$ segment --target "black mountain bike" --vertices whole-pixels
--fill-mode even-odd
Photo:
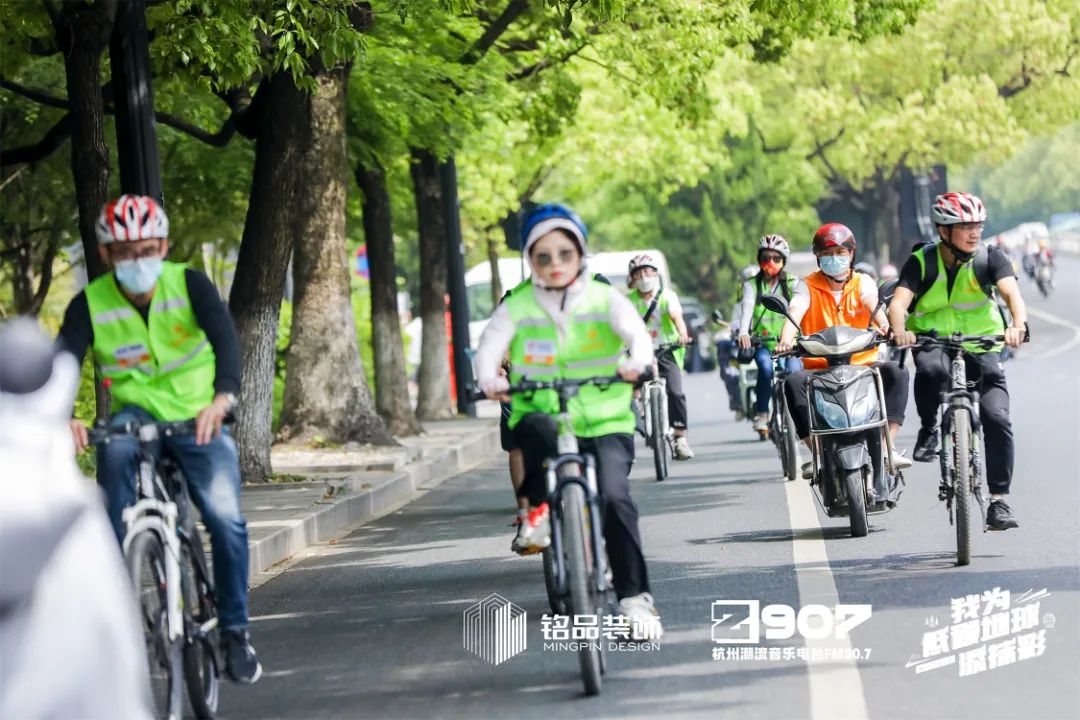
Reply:
[[[797,446],[799,441],[793,420],[787,405],[784,383],[788,374],[786,358],[774,358],[774,376],[772,390],[772,400],[768,425],[768,437],[776,447],[786,479],[793,482],[799,475],[798,451]]]
[[[979,416],[979,396],[974,383],[968,382],[965,357],[969,352],[965,345],[977,345],[987,350],[1004,342],[1004,336],[968,336],[959,334],[943,337],[930,334],[919,336],[916,347],[940,346],[945,350],[950,360],[951,384],[940,396],[939,418],[941,443],[939,457],[942,478],[939,488],[939,500],[945,502],[951,524],[956,528],[957,552],[957,565],[969,565],[972,546],[971,529],[975,522],[972,518],[974,507],[978,505],[980,517],[985,532],[986,505],[983,491],[982,434]]]
[[[133,437],[139,442],[140,454],[136,478],[136,503],[122,512],[127,529],[123,544],[123,551],[136,592],[149,663],[155,717],[176,720],[182,717],[182,692],[185,681],[191,708],[197,719],[214,718],[218,706],[221,659],[213,584],[205,557],[203,544],[195,523],[185,479],[179,465],[164,452],[155,453],[162,438],[194,434],[194,420],[178,422],[131,422],[116,426],[98,422],[90,432],[91,442],[100,446],[120,437]]]

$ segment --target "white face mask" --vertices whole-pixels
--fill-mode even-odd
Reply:
[[[649,293],[655,291],[659,286],[659,277],[654,275],[655,276],[641,277],[635,283],[635,287],[640,291],[644,293]]]

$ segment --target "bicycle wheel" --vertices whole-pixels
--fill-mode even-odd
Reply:
[[[797,432],[786,402],[783,402],[783,439],[786,449],[785,454],[786,462],[784,470],[788,481],[794,481],[799,477],[800,473],[799,469],[798,440]]]
[[[569,612],[575,615],[591,615],[599,617],[603,614],[601,599],[597,597],[592,579],[593,562],[590,550],[591,542],[587,529],[584,491],[577,483],[567,483],[562,490],[563,518],[562,529],[567,565],[569,592]],[[585,693],[589,695],[598,695],[602,686],[599,641],[595,643],[585,640],[580,643],[578,653]]]
[[[189,532],[190,541],[182,546],[181,566],[186,636],[183,651],[183,666],[188,698],[194,715],[201,720],[210,720],[215,717],[219,698],[219,669],[216,648],[217,629],[216,624],[217,617],[210,580],[202,574],[206,566],[201,538],[194,527]]]
[[[654,465],[657,481],[663,481],[668,474],[667,461],[667,439],[661,435],[664,425],[662,414],[662,404],[659,389],[655,389],[650,392],[649,403],[649,410],[651,414],[652,434],[653,439],[652,446],[654,458]]]
[[[549,545],[542,553],[546,590],[550,608],[553,614],[560,615],[564,615],[568,614],[566,599],[558,594],[555,583],[556,579],[555,570],[555,559],[553,547]]]
[[[863,468],[848,470],[845,476],[845,487],[848,498],[848,508],[851,531],[853,537],[865,537],[868,533],[868,523],[865,502],[865,488]]]
[[[972,483],[970,462],[971,454],[971,438],[970,417],[965,409],[952,410],[951,430],[954,455],[953,472],[953,489],[957,550],[957,564],[961,566],[969,565],[972,547],[971,532],[971,514],[972,510],[971,487]]]
[[[132,540],[127,556],[128,568],[136,593],[148,661],[154,717],[172,720],[181,716],[181,649],[182,637],[170,641],[168,623],[168,604],[166,587],[165,550],[157,534],[143,531]]]

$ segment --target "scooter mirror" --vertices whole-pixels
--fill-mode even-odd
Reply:
[[[771,312],[783,315],[787,315],[788,309],[788,302],[783,297],[775,295],[763,295],[758,302]]]

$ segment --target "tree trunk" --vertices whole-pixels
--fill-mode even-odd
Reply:
[[[487,253],[492,279],[491,283],[492,303],[492,307],[497,307],[502,297],[504,289],[501,284],[501,277],[499,271],[499,259],[500,243],[495,228],[490,228],[487,232]]]
[[[346,237],[347,160],[345,126],[345,101],[347,85],[347,68],[341,67],[318,74],[316,93],[304,97],[306,120],[304,151],[296,160],[294,170],[303,180],[293,201],[294,273],[293,322],[288,353],[280,438],[305,441],[317,436],[333,442],[367,442],[390,445],[394,442],[375,409],[360,357],[351,296]]]
[[[230,309],[240,335],[242,358],[242,377],[237,432],[242,476],[246,482],[263,482],[269,476],[276,338],[286,271],[293,245],[293,217],[297,211],[294,204],[306,180],[296,170],[301,157],[310,149],[310,106],[288,72],[281,72],[263,83],[254,99],[261,109],[257,122],[255,164],[247,214],[230,297]]]
[[[67,94],[72,107],[71,164],[79,213],[79,225],[88,280],[92,280],[103,273],[105,269],[98,253],[94,227],[99,213],[108,199],[108,184],[110,161],[104,130],[104,100],[101,90],[100,59],[109,42],[117,7],[115,2],[92,3],[64,3],[55,24],[58,47],[64,50]]]
[[[409,396],[400,318],[397,303],[396,264],[390,201],[384,169],[374,164],[370,166],[358,165],[356,172],[356,181],[363,194],[363,220],[370,273],[373,351],[375,367],[376,408],[388,425],[395,436],[419,434],[422,429],[413,412]]]
[[[881,181],[863,193],[862,200],[868,212],[867,223],[868,232],[867,243],[869,252],[878,265],[890,262],[892,258],[899,257],[901,238],[899,219],[899,190],[898,181]]]
[[[447,282],[446,251],[446,229],[443,208],[439,161],[430,151],[413,149],[411,169],[419,228],[422,336],[422,349],[419,373],[419,392],[417,416],[425,420],[450,418],[454,416],[450,395],[450,376],[446,322],[445,318]]]

